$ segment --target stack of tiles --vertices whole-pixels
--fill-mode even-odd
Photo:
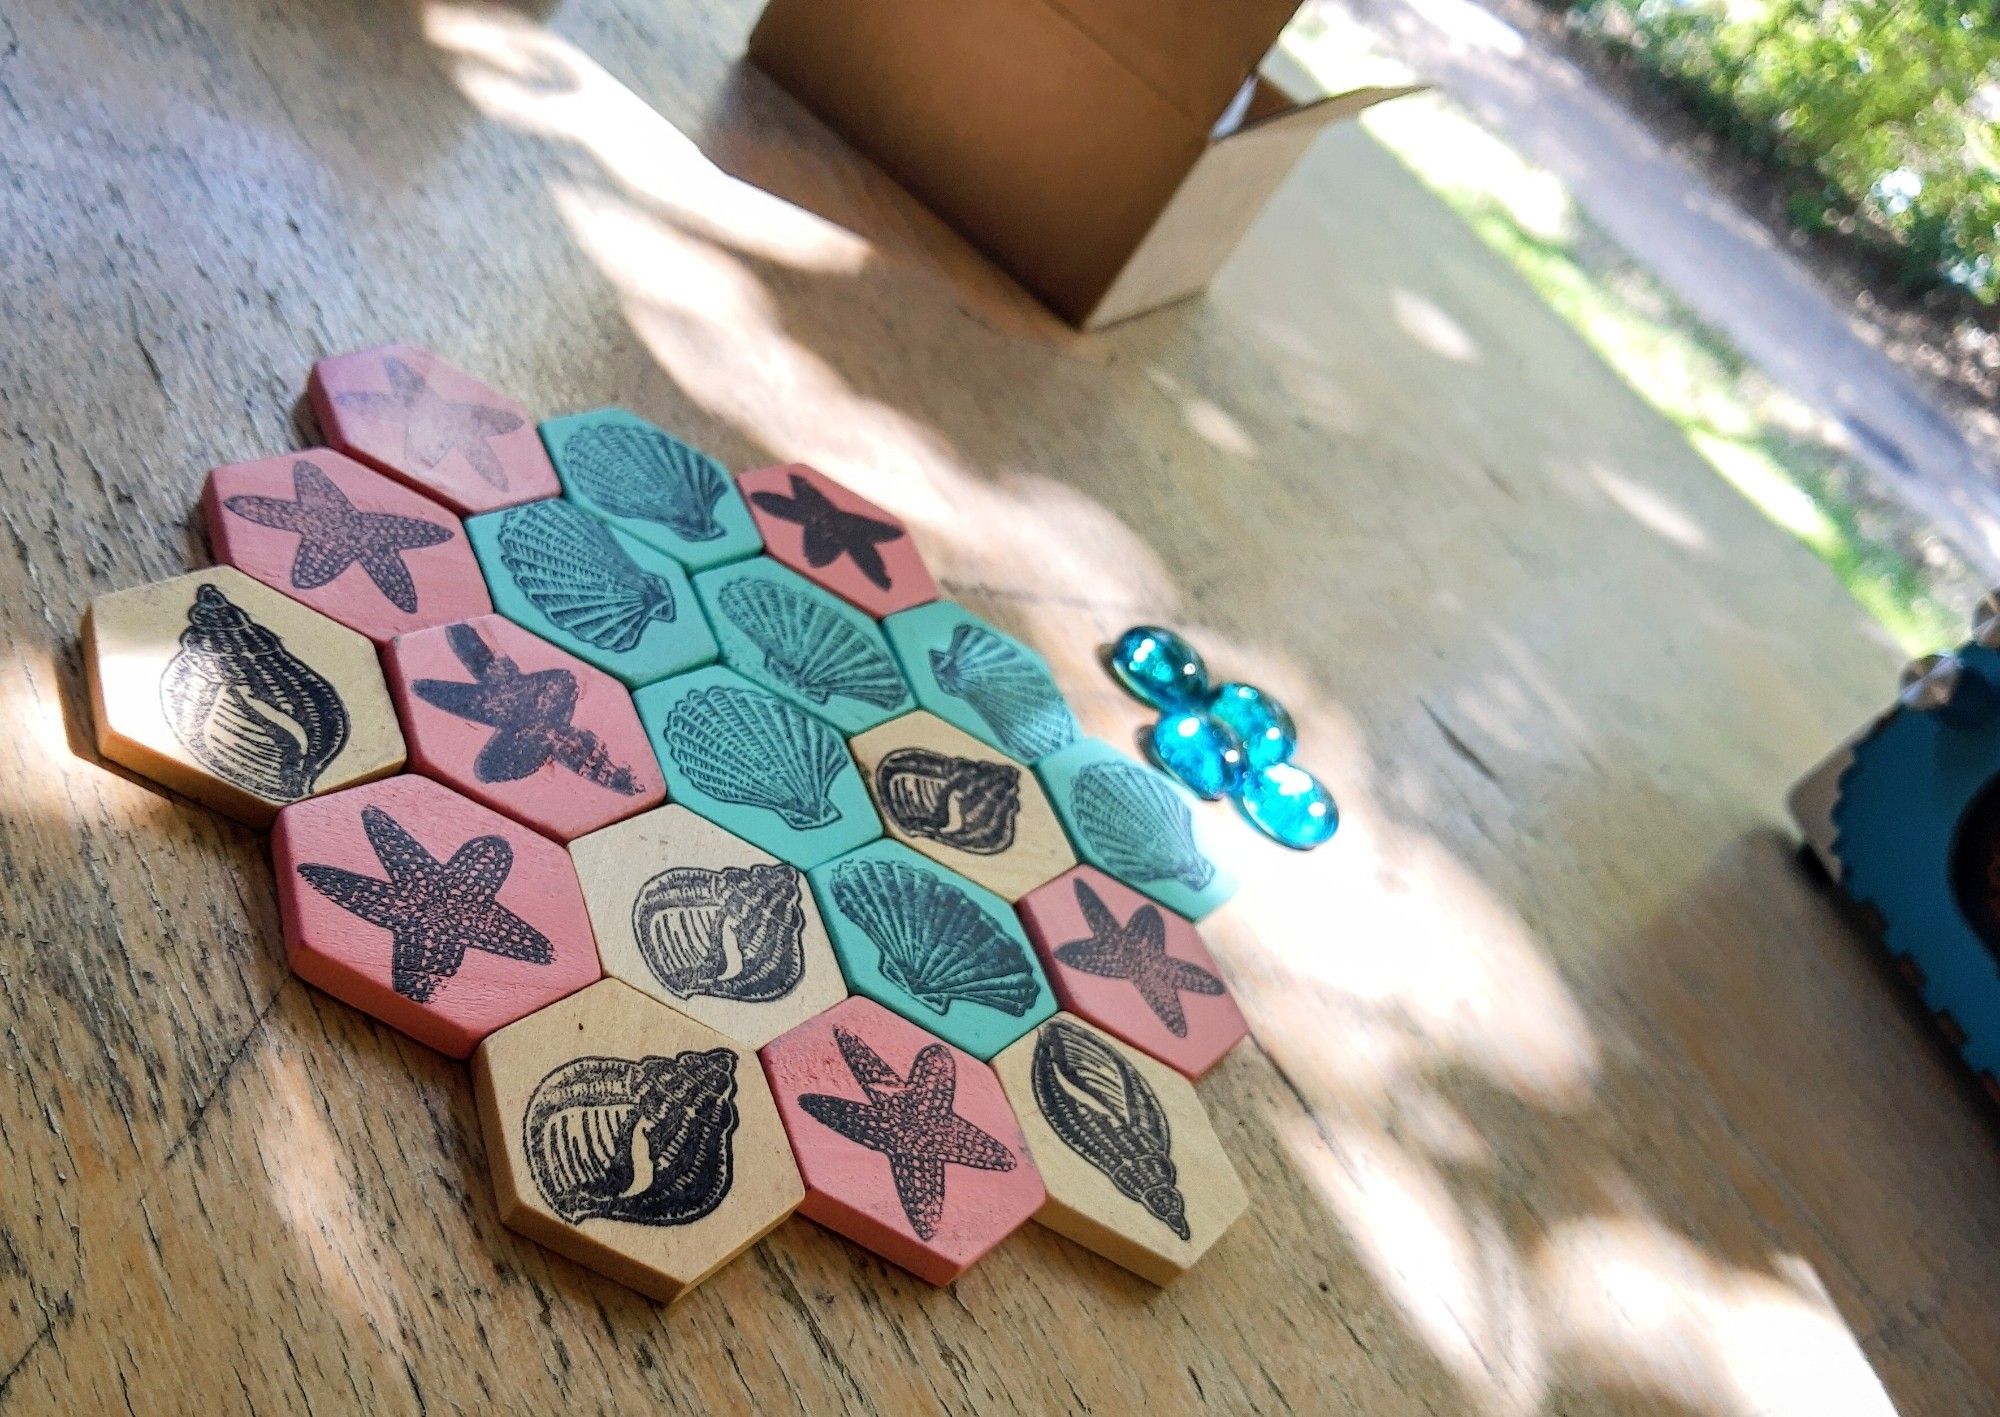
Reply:
[[[1191,1086],[1247,1031],[1194,921],[1228,897],[1230,882],[1203,850],[1188,799],[1161,775],[1082,735],[1047,666],[1031,648],[944,599],[901,521],[813,468],[795,464],[731,475],[710,456],[620,408],[532,422],[525,408],[425,350],[402,344],[321,360],[308,387],[328,447],[215,468],[201,500],[218,567],[97,599],[83,630],[101,754],[252,825],[269,825],[288,960],[299,977],[446,1055],[469,1059],[502,1219],[555,1251],[664,1302],[677,1299],[796,1210],[930,1282],[948,1285],[1029,1218],[1160,1284],[1190,1267],[1245,1207],[1242,1189]]]

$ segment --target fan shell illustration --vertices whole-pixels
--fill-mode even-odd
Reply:
[[[1165,1110],[1148,1082],[1120,1053],[1084,1029],[1059,1017],[1045,1026],[1035,1041],[1030,1080],[1036,1104],[1058,1138],[1185,1242],[1191,1234],[1171,1152],[1171,1130]]]
[[[632,927],[642,958],[658,981],[682,1000],[703,994],[750,1004],[781,999],[797,985],[803,973],[805,917],[801,904],[801,875],[792,867],[775,864],[757,864],[746,867],[675,867],[657,874],[640,889],[632,909]]]
[[[979,1004],[1020,1018],[1035,1004],[1043,988],[1021,943],[1001,930],[970,895],[930,872],[908,864],[863,859],[836,864],[831,875],[831,895],[838,909],[866,935],[881,954],[880,970],[888,980],[941,1016],[957,1003]]]
[[[285,648],[282,639],[229,600],[217,586],[204,584],[196,590],[178,652],[162,672],[159,689],[164,715],[175,736],[201,766],[238,787],[271,801],[292,801],[311,794],[321,773],[338,757],[349,739],[349,715],[333,684]]]
[[[668,714],[661,733],[667,753],[697,789],[723,801],[768,809],[797,831],[830,825],[840,814],[830,795],[834,781],[852,763],[837,733],[809,714],[765,692],[718,684],[687,694]]]
[[[955,627],[945,649],[928,651],[930,667],[940,689],[965,701],[994,734],[1005,752],[1024,761],[1035,762],[1077,740],[1079,732],[1075,718],[1046,669],[1018,647],[995,632],[976,624],[962,623]]]
[[[582,494],[615,516],[659,523],[687,542],[715,540],[725,533],[714,512],[727,489],[727,477],[713,459],[656,430],[619,424],[601,424],[576,431],[563,446],[564,463]]]
[[[1071,799],[1078,828],[1102,857],[1107,870],[1136,883],[1177,880],[1192,890],[1202,890],[1214,879],[1215,869],[1195,844],[1191,811],[1173,788],[1155,774],[1134,764],[1102,762],[1085,767],[1076,778]]]
[[[876,796],[885,815],[906,834],[933,840],[972,854],[993,855],[1007,851],[1014,843],[1019,810],[1021,768],[1008,764],[950,755],[912,746],[886,754],[875,769]]]
[[[716,604],[728,621],[757,647],[771,676],[816,704],[823,705],[836,696],[859,700],[880,708],[893,708],[907,697],[907,687],[889,655],[859,631],[834,607],[808,591],[758,577],[745,577],[724,585],[716,594]]]
[[[713,1212],[729,1193],[733,1179],[732,1141],[739,1119],[735,1103],[737,1055],[727,1048],[634,1059],[584,1056],[560,1065],[542,1078],[528,1100],[523,1119],[523,1145],[535,1183],[545,1201],[571,1225],[598,1218],[654,1226],[687,1225]]]
[[[601,649],[620,654],[636,647],[651,623],[674,621],[677,601],[669,581],[640,567],[602,523],[588,513],[561,500],[547,500],[502,513],[496,538],[503,564],[523,593],[558,627]]]

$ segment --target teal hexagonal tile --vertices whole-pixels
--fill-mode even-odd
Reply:
[[[1035,652],[953,602],[938,601],[888,616],[881,627],[920,705],[1017,760],[1033,764],[1078,740],[1081,732],[1045,661]]]
[[[625,409],[609,408],[543,421],[540,433],[567,497],[638,539],[674,557],[693,571],[755,555],[762,548],[762,539],[733,479],[718,461]]]
[[[881,821],[844,741],[830,725],[719,664],[671,678],[636,691],[634,701],[665,776],[670,799],[803,870],[881,836]]]
[[[1002,899],[900,844],[885,840],[861,847],[807,873],[848,986],[978,1058],[989,1059],[1056,1012],[1055,998],[1013,909]]]
[[[636,688],[714,661],[719,650],[684,569],[669,556],[619,531],[566,499],[549,499],[469,519],[465,527],[496,609],[507,618]]]
[[[913,708],[915,703],[879,627],[870,617],[766,556],[704,571],[693,582],[719,643],[723,661],[741,674],[828,721],[848,735],[863,732]]]
[[[1039,762],[1035,768],[1080,857],[1187,918],[1199,920],[1234,894],[1236,882],[1215,863],[1202,843],[1205,832],[1196,815],[1193,800],[1162,774],[1131,759],[1100,740],[1085,738]]]

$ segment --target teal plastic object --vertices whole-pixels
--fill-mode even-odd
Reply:
[[[634,703],[665,775],[669,799],[804,870],[881,836],[883,826],[845,743],[832,726],[723,666],[711,666],[653,684],[634,693]]]
[[[1295,765],[1281,762],[1249,770],[1237,787],[1234,798],[1242,814],[1253,826],[1276,842],[1298,850],[1309,850],[1330,840],[1338,829],[1340,817],[1334,798],[1313,775]]]
[[[1035,769],[1078,854],[1086,861],[1189,919],[1199,920],[1234,894],[1236,883],[1213,859],[1205,846],[1206,828],[1197,818],[1193,799],[1163,774],[1136,761],[1099,740],[1086,738],[1042,761]]]
[[[719,651],[685,571],[671,557],[617,530],[565,499],[551,499],[470,518],[465,528],[497,611],[510,620],[636,688],[715,661]]]
[[[758,557],[702,572],[693,583],[719,644],[723,663],[775,693],[816,714],[852,736],[912,710],[916,705],[879,626],[871,617],[768,557]]]
[[[1243,745],[1233,730],[1227,725],[1198,710],[1165,713],[1149,730],[1143,744],[1154,766],[1203,800],[1216,801],[1236,790],[1247,768]]]
[[[1026,645],[998,630],[952,601],[937,601],[886,617],[881,626],[920,706],[1020,762],[1033,764],[1078,740],[1081,731],[1046,662]]]
[[[881,1004],[981,1060],[988,1060],[1055,1013],[1057,1004],[1041,966],[1012,908],[1002,899],[901,844],[884,839],[848,853],[807,873],[849,989]]]
[[[1296,747],[1297,735],[1292,719],[1282,703],[1258,687],[1240,682],[1227,682],[1217,687],[1209,697],[1206,708],[1208,715],[1227,726],[1241,742],[1248,768],[1261,768],[1289,761]]]
[[[1965,1038],[1959,1049],[1973,1069],[2000,1075],[2000,844],[2000,717],[1956,727],[1939,714],[1898,706],[1856,746],[1833,809],[1834,853],[1842,865],[1841,886],[1850,898],[1879,912],[1886,949],[1914,961],[1923,974],[1921,996],[1930,1010],[1949,1014]],[[1958,652],[1966,672],[2000,686],[2000,653],[1970,644]]]
[[[732,477],[718,461],[625,409],[608,408],[546,420],[538,428],[567,498],[602,517],[622,531],[678,559],[688,570],[699,570],[756,555],[763,541]]]
[[[1107,651],[1107,668],[1126,690],[1141,701],[1164,712],[1195,708],[1208,696],[1210,685],[1205,663],[1189,642],[1168,628],[1141,625],[1127,629]]]

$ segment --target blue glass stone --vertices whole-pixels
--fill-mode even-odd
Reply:
[[[1251,770],[1242,780],[1235,795],[1240,810],[1253,826],[1281,844],[1303,850],[1322,844],[1336,833],[1340,816],[1332,797],[1312,775],[1286,762]]]
[[[1260,768],[1289,760],[1296,746],[1297,736],[1293,721],[1282,703],[1255,686],[1237,682],[1227,682],[1215,688],[1206,709],[1213,718],[1230,728],[1242,744],[1248,767]]]
[[[1169,630],[1152,626],[1139,626],[1126,630],[1111,647],[1108,666],[1127,691],[1149,705],[1167,712],[1194,707],[1206,696],[1209,686],[1206,666],[1197,652],[1183,639]]]
[[[1152,762],[1204,800],[1217,800],[1233,791],[1247,767],[1243,749],[1232,729],[1200,712],[1188,711],[1166,714],[1156,722],[1145,742]]]

